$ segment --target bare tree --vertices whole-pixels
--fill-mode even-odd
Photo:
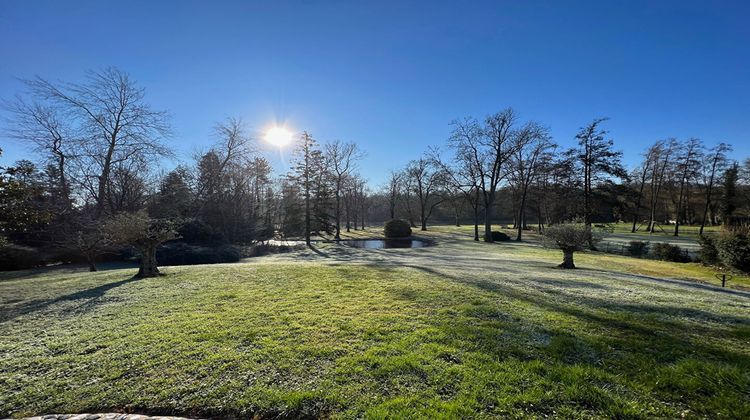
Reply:
[[[476,172],[485,212],[484,235],[484,241],[489,242],[493,241],[491,233],[492,215],[492,208],[494,204],[498,187],[508,173],[507,163],[520,145],[521,138],[515,128],[517,117],[512,107],[486,117],[484,127],[480,126],[476,120],[469,118],[454,124],[454,134],[451,138],[455,148],[462,150],[462,154],[465,158],[470,160],[470,165]]]
[[[532,182],[535,178],[540,165],[540,159],[554,146],[551,142],[551,138],[548,128],[541,126],[540,124],[531,122],[525,125],[518,134],[521,139],[511,161],[512,171],[512,177],[518,190],[519,198],[517,233],[516,241],[522,241],[522,231],[525,225],[525,212],[529,188]]]
[[[640,217],[640,210],[647,179],[650,172],[656,164],[655,160],[658,156],[659,152],[660,143],[658,142],[649,148],[644,156],[644,159],[642,163],[633,173],[633,178],[639,178],[639,188],[634,207],[631,233],[635,233],[637,229],[637,224]]]
[[[678,237],[680,223],[683,213],[689,181],[697,176],[699,168],[702,151],[704,147],[700,140],[696,138],[691,138],[683,145],[682,152],[678,157],[677,171],[679,175],[679,193],[676,208],[675,226],[673,235]]]
[[[732,150],[730,145],[722,142],[713,147],[710,151],[710,160],[703,165],[703,175],[705,182],[706,193],[705,204],[700,226],[699,235],[702,235],[707,221],[708,212],[711,205],[712,195],[714,185],[717,173],[723,171],[728,162],[726,154]]]
[[[650,186],[651,193],[650,196],[650,212],[648,232],[653,233],[656,227],[656,212],[661,190],[666,176],[667,171],[670,167],[671,163],[671,157],[674,151],[677,147],[677,140],[671,137],[670,139],[658,142],[655,146],[657,149],[654,157],[655,161],[652,167]]]
[[[348,175],[352,173],[356,166],[356,162],[361,158],[361,154],[355,143],[345,143],[340,141],[336,141],[325,145],[325,154],[326,164],[331,173],[335,200],[334,218],[335,222],[335,239],[340,241],[341,221],[341,207],[342,193],[345,181]]]
[[[446,174],[448,183],[461,192],[473,210],[474,234],[474,240],[479,242],[479,211],[481,199],[480,197],[481,169],[484,164],[483,158],[475,153],[475,148],[471,146],[477,143],[482,131],[475,120],[469,119],[452,121],[453,129],[448,142],[454,153],[451,166],[442,163]]]
[[[442,193],[442,188],[445,184],[446,180],[446,175],[442,168],[426,155],[416,160],[411,161],[407,166],[405,172],[405,176],[411,179],[412,190],[419,203],[421,228],[422,232],[427,230],[427,223],[433,212],[436,207],[445,201],[445,197]]]
[[[59,193],[59,211],[68,212],[71,208],[72,203],[68,177],[69,169],[67,165],[68,161],[72,156],[71,146],[76,139],[76,133],[61,113],[62,111],[50,103],[44,103],[42,99],[34,98],[32,102],[28,102],[18,95],[14,101],[4,102],[3,107],[12,115],[8,125],[7,136],[31,144],[35,151],[41,154],[54,167],[57,178],[57,189]]]
[[[83,134],[77,147],[80,153],[78,167],[82,172],[81,177],[95,180],[95,188],[91,189],[95,204],[95,213],[97,218],[103,214],[105,208],[107,187],[113,167],[119,163],[138,156],[145,160],[152,161],[164,156],[170,156],[170,151],[162,140],[170,134],[167,114],[163,111],[155,111],[145,102],[145,90],[137,86],[128,74],[114,68],[108,68],[102,71],[89,73],[85,83],[53,83],[39,77],[25,81],[35,96],[59,105],[67,118],[75,123]]]
[[[385,187],[388,203],[389,219],[396,219],[396,209],[401,193],[401,179],[402,173],[398,171],[391,171],[387,184]]]

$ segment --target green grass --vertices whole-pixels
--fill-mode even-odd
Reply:
[[[606,225],[613,229],[613,233],[624,233],[645,236],[659,237],[664,236],[669,237],[673,237],[674,229],[674,225],[658,225],[654,233],[650,233],[646,231],[646,225],[637,225],[637,232],[631,233],[632,223],[615,223]],[[699,236],[700,226],[698,225],[680,225],[679,230],[680,237],[696,238]],[[721,226],[704,226],[704,234],[718,234],[721,230]]]
[[[750,300],[748,296],[629,277],[625,258],[593,254],[577,256],[579,265],[591,268],[569,272],[551,268],[560,256],[555,252],[524,244],[477,245],[455,228],[442,228],[426,234],[438,240],[438,247],[373,253],[328,244],[316,252],[260,258],[244,264],[164,268],[163,278],[132,280],[133,269],[88,273],[65,268],[0,274],[0,416],[19,417],[46,413],[120,411],[196,416],[279,417],[317,416],[338,418],[475,417],[688,417],[749,418],[750,410]]]

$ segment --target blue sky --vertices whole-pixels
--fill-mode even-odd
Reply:
[[[368,154],[361,164],[362,172],[375,183],[381,182],[388,171],[419,155],[428,145],[443,144],[450,133],[449,121],[466,116],[481,117],[511,105],[525,118],[548,124],[557,143],[571,146],[576,130],[596,116],[610,117],[607,127],[628,164],[636,163],[642,150],[656,138],[697,136],[709,144],[724,140],[734,145],[736,159],[750,154],[750,2],[632,1],[415,2],[303,1],[230,2],[148,1],[45,2],[0,0],[0,97],[9,97],[21,89],[15,77],[41,77],[73,81],[81,80],[85,70],[116,66],[127,71],[146,88],[148,101],[156,108],[170,110],[175,133],[172,141],[182,159],[188,160],[193,150],[207,147],[212,142],[211,125],[227,116],[241,116],[253,130],[261,131],[276,121],[298,130],[308,130],[320,141],[339,139],[358,143]],[[0,146],[7,151],[0,164],[30,156],[22,147],[0,137]],[[283,163],[273,152],[269,156],[280,171]]]

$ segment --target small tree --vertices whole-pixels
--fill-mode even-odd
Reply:
[[[548,246],[558,248],[562,250],[564,257],[563,262],[557,266],[566,269],[571,269],[575,268],[573,257],[574,252],[581,251],[587,248],[589,245],[597,240],[590,227],[582,223],[571,222],[549,226],[545,229],[544,234],[545,239]]]
[[[109,239],[114,243],[133,246],[137,250],[141,257],[139,271],[136,277],[157,277],[159,273],[156,258],[156,249],[161,243],[178,238],[173,222],[162,219],[150,219],[145,212],[141,211],[136,213],[122,213],[113,217],[104,224],[104,231]]]

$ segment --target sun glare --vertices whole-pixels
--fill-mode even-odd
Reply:
[[[273,127],[266,132],[265,139],[269,144],[279,147],[287,146],[292,140],[292,133],[285,128],[281,127]]]

